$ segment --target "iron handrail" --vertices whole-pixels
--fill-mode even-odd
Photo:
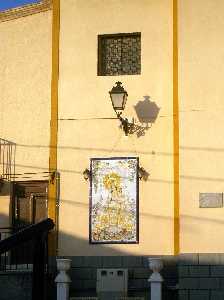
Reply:
[[[0,227],[0,230],[4,229],[2,230],[9,229],[13,229],[13,227]]]
[[[1,254],[10,250],[10,249],[15,247],[23,243],[34,239],[38,236],[38,237],[54,228],[54,224],[52,220],[49,218],[38,223],[30,225],[7,238],[1,241],[0,242],[0,254]]]

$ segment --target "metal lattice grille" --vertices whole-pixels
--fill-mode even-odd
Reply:
[[[112,75],[122,75],[141,74],[141,33],[134,33],[132,34],[128,34],[106,35],[100,35],[98,38],[98,75],[105,75],[103,76]]]

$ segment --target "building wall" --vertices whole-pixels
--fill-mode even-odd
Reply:
[[[208,254],[202,253],[187,254],[183,254],[179,256],[178,270],[179,278],[179,291],[178,300],[192,300],[197,299],[210,300],[214,300],[223,299],[224,295],[224,253],[212,253]]]
[[[59,255],[132,255],[169,254],[173,253],[173,183],[172,94],[172,5],[171,1],[165,0],[160,1],[142,0],[140,6],[137,0],[112,1],[92,0],[88,1],[78,0],[73,1],[61,0],[60,42],[59,114],[58,159],[58,168],[61,176],[60,191],[59,231]],[[140,217],[139,245],[90,245],[88,240],[89,234],[89,183],[84,181],[82,173],[89,165],[90,157],[124,157],[127,156],[138,156],[141,164],[150,174],[149,181],[140,183],[139,191]],[[97,76],[97,34],[128,33],[131,32],[141,32],[142,48],[142,75],[112,76]],[[123,132],[119,129],[119,120],[106,120],[102,118],[115,118],[108,92],[118,79],[122,82],[129,95],[124,115],[136,117],[134,107],[139,101],[143,101],[146,94],[160,108],[158,117],[150,129],[141,138],[134,135],[125,137]]]
[[[130,288],[147,289],[148,267],[145,256],[173,254],[174,233],[173,226],[173,113],[172,44],[173,40],[172,15],[172,2],[167,0],[118,1],[88,0],[61,0],[60,52],[58,170],[60,174],[59,255],[73,256],[72,276],[76,279],[74,290],[95,289],[97,267],[124,267],[129,269]],[[222,238],[223,208],[199,208],[199,193],[223,193],[223,179],[222,168],[224,143],[222,137],[223,115],[223,39],[223,4],[221,0],[207,1],[179,0],[179,66],[180,174],[180,252],[193,254],[179,256],[179,299],[217,299],[223,297],[223,243]],[[16,145],[16,173],[20,173],[17,180],[43,179],[43,171],[48,171],[50,128],[51,36],[51,10],[37,14],[0,23],[1,38],[0,49],[0,88],[1,92],[0,111],[0,137]],[[84,181],[82,173],[92,157],[116,157],[138,156],[141,164],[150,174],[147,182],[141,181],[139,188],[140,208],[139,230],[140,243],[135,245],[90,245],[88,240],[89,234],[89,182]],[[142,75],[110,76],[97,76],[97,34],[141,32],[142,46]],[[126,138],[120,129],[111,105],[108,92],[117,80],[121,80],[129,95],[124,115],[136,116],[134,106],[149,96],[151,101],[159,107],[159,114],[152,126],[143,136],[130,135]],[[10,190],[8,185],[1,190],[0,226],[9,226]],[[169,272],[169,276],[164,275],[166,285],[170,277],[176,284],[176,257],[163,257],[165,264],[164,272]],[[167,259],[175,260],[170,271],[166,264]],[[40,173],[26,176],[27,172]],[[98,256],[91,259],[85,256]]]
[[[1,203],[0,212],[0,228],[5,228],[10,227],[10,184],[8,183],[2,186],[0,190],[0,199]],[[6,236],[8,234],[6,234],[8,230],[3,230],[2,235]]]
[[[50,116],[51,74],[51,11],[41,12],[41,13],[19,18],[4,22],[0,22],[1,41],[0,46],[0,75],[1,79],[0,84],[1,95],[0,108],[0,138],[15,144],[15,169],[18,174],[17,180],[28,180],[30,176],[34,179],[42,179],[43,174],[34,175],[22,175],[27,172],[39,172],[48,171],[49,152]]]
[[[96,291],[97,279],[97,269],[113,268],[122,269],[128,269],[128,297],[145,297],[142,299],[150,299],[150,289],[148,279],[151,274],[148,264],[148,257],[132,256],[110,256],[96,257],[88,256],[90,257],[77,256],[72,258],[72,261],[70,273],[72,280],[70,287],[70,297],[76,297],[87,296],[96,297],[97,295]],[[164,277],[163,292],[163,300],[170,300],[168,299],[177,300],[177,291],[171,288],[175,286],[177,277],[176,266],[176,258],[173,256],[162,256],[164,267],[160,274]]]
[[[223,83],[224,67],[223,61],[224,53],[223,27],[224,23],[222,12],[224,8],[223,0],[207,1],[202,0],[194,1],[181,1],[179,3],[179,68],[180,134],[180,201],[181,229],[180,233],[182,253],[215,253],[224,251],[223,232],[223,216],[224,208],[199,208],[199,193],[223,193],[223,163],[224,159],[223,120],[223,111],[224,107],[223,98],[224,87]]]
[[[120,253],[141,255],[158,253],[165,254],[173,254],[173,190],[172,83],[172,6],[170,1],[142,0],[140,6],[138,1],[69,1],[61,0],[59,111],[59,127],[58,162],[61,179],[60,225],[59,248],[60,254],[90,255],[116,255]],[[181,246],[180,252],[223,252],[222,231],[222,218],[223,208],[199,208],[199,192],[223,192],[222,160],[223,156],[222,125],[223,95],[222,72],[223,45],[222,36],[223,21],[221,12],[224,4],[220,0],[195,2],[179,0],[179,85],[180,119],[180,233]],[[51,52],[51,10],[36,14],[0,23],[1,36],[0,57],[1,92],[0,111],[0,137],[16,144],[16,173],[48,171],[49,149],[50,110]],[[150,174],[148,182],[140,182],[140,245],[90,246],[88,242],[89,184],[83,180],[82,173],[89,164],[90,157],[131,156],[139,156],[141,164]],[[97,35],[120,32],[141,32],[142,46],[142,75],[112,76],[97,76]],[[138,137],[134,135],[125,138],[117,120],[104,120],[99,118],[115,116],[110,103],[108,92],[118,79],[122,81],[129,95],[124,115],[137,117],[133,107],[147,95],[160,108],[158,118],[144,136]],[[19,175],[17,180],[42,179],[43,173],[35,175]],[[4,210],[2,214],[7,215],[9,197],[4,191]],[[70,118],[77,119],[72,121],[66,120]]]

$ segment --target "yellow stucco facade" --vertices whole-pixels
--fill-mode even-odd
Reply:
[[[43,1],[44,6],[35,13],[34,9],[13,16],[7,11],[7,18],[0,15],[1,42],[0,47],[1,100],[0,105],[0,138],[16,144],[15,171],[19,175],[15,180],[31,180],[23,173],[32,173],[32,180],[46,180],[43,171],[57,171],[60,175],[60,190],[58,228],[58,254],[71,256],[148,255],[159,254],[164,255],[191,252],[223,252],[222,230],[223,208],[199,208],[199,193],[212,192],[223,192],[222,166],[223,162],[222,120],[223,24],[222,12],[224,4],[219,0],[209,1],[131,0],[88,0],[54,0],[52,8],[50,1]],[[138,156],[140,164],[150,175],[147,181],[139,181],[139,244],[89,245],[89,182],[84,180],[82,172],[89,167],[91,158],[125,157]],[[141,75],[97,76],[98,35],[141,32]],[[124,115],[138,120],[134,106],[148,97],[158,108],[158,114],[153,125],[140,136],[135,133],[125,137],[112,107],[108,92],[119,79],[129,94]],[[10,189],[6,193],[6,185],[0,194],[2,223],[9,224],[10,211],[9,207]],[[54,178],[49,184],[49,216],[56,220],[56,198],[59,192]]]
[[[46,175],[49,169],[49,150],[50,128],[50,118],[51,108],[50,104],[51,92],[51,27],[52,13],[49,5],[49,1],[44,1],[41,5],[15,9],[0,13],[0,27],[1,35],[0,58],[1,62],[0,69],[0,75],[1,79],[0,84],[1,95],[0,108],[0,133],[1,145],[4,141],[8,144],[12,145],[11,158],[11,163],[10,176],[12,180],[46,180]],[[11,188],[9,184],[5,183],[0,192],[1,206],[0,215],[1,213],[1,226],[6,227],[11,225],[8,216],[11,216],[10,192]],[[1,164],[5,158],[5,162],[9,147],[5,146],[5,157],[3,160],[3,146],[1,149]]]
[[[1,37],[0,57],[1,61],[1,80],[0,84],[1,94],[1,101],[0,105],[1,115],[1,121],[0,134],[1,138],[16,143],[16,173],[48,171],[49,143],[50,126],[49,125],[51,106],[50,108],[51,58],[51,10],[43,13],[29,16],[11,21],[0,23]]]
[[[223,252],[223,241],[222,237],[223,227],[223,208],[199,208],[199,193],[218,192],[223,192],[223,161],[224,157],[223,148],[223,110],[224,106],[223,101],[223,84],[222,80],[223,74],[223,23],[222,12],[224,8],[224,3],[221,1],[202,1],[179,1],[179,75],[180,131],[180,201],[181,229],[180,233],[181,245],[181,252]]]
[[[172,90],[172,6],[170,1],[141,1],[141,5],[136,1],[87,1],[61,1],[60,50],[59,111],[58,157],[58,166],[61,176],[61,182],[59,250],[59,254],[88,255],[119,255],[123,253],[129,255],[143,255],[157,253],[169,254],[173,253],[173,155],[172,130],[173,123],[172,112],[173,107]],[[90,158],[97,157],[126,157],[129,156],[138,156],[141,164],[150,174],[150,179],[146,182],[140,182],[139,201],[140,212],[139,229],[140,243],[135,245],[107,245],[101,246],[89,244],[89,183],[83,179],[82,172],[89,167]],[[111,76],[97,76],[97,37],[101,34],[126,33],[141,32],[141,75]],[[159,108],[159,114],[153,126],[146,132],[144,136],[138,137],[134,134],[126,137],[120,129],[118,120],[103,119],[115,117],[108,93],[117,80],[121,80],[129,95],[124,115],[136,117],[134,106],[148,95]]]

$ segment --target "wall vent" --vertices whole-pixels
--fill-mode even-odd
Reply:
[[[97,269],[97,285],[96,289],[98,297],[102,300],[116,300],[121,298],[127,296],[128,284],[128,270],[126,269]]]
[[[97,292],[105,292],[109,291],[120,292],[124,293],[124,296],[127,292],[128,284],[128,270],[126,269],[97,269]]]

